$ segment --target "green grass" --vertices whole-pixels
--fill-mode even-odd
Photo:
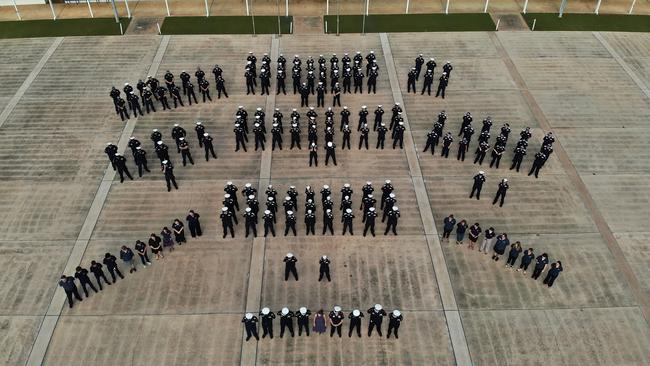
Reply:
[[[75,19],[41,20],[9,21],[0,21],[0,38],[20,38],[43,37],[78,36],[120,35],[120,29],[114,18],[94,18],[89,19]],[[131,20],[123,17],[120,21],[125,32]]]
[[[202,17],[174,17],[166,17],[161,29],[162,34],[253,34],[253,21],[251,17],[247,16],[224,16]],[[255,34],[278,34],[278,17],[274,16],[254,16]],[[286,34],[290,33],[292,17],[280,17],[282,34]]]
[[[475,14],[467,13],[469,14],[405,14],[367,15],[365,21],[365,33],[392,32],[424,32],[447,31],[494,31],[495,25],[489,15],[481,13]],[[345,15],[339,17],[339,33],[362,33],[363,15]],[[327,23],[327,33],[337,33],[337,15],[324,16]]]
[[[637,32],[650,32],[650,16],[638,15],[606,14],[597,15],[595,14],[569,14],[565,13],[562,18],[558,18],[558,14],[546,13],[530,13],[526,14],[522,14],[528,25],[532,29],[533,20],[537,19],[535,27],[535,31],[614,31]]]

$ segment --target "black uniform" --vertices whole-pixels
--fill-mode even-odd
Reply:
[[[294,337],[293,318],[295,316],[293,312],[289,311],[286,315],[282,314],[282,311],[278,311],[278,313],[277,313],[280,317],[280,328],[281,326],[280,334],[280,338],[284,338],[283,337],[285,330],[285,328],[289,330],[291,337]]]
[[[210,155],[215,159],[217,159],[217,155],[215,154],[213,144],[213,140],[212,136],[208,135],[209,136],[203,136],[202,142],[205,152],[205,157],[206,161],[209,161],[209,155]]]
[[[124,277],[117,266],[117,261],[116,263],[117,258],[109,253],[106,253],[106,254],[103,260],[103,264],[105,265],[111,276],[114,283],[116,280],[116,274],[121,278],[123,279]]]
[[[138,172],[140,178],[143,174],[143,169],[147,171],[147,172],[151,172],[150,171],[147,165],[146,151],[140,148],[137,148],[136,151],[134,158],[136,164],[138,168]]]
[[[366,236],[367,231],[369,230],[373,237],[375,236],[375,220],[378,215],[377,215],[376,211],[372,211],[368,210],[364,215],[365,226],[364,227],[363,236]]]
[[[309,332],[310,324],[309,318],[311,314],[310,310],[306,309],[305,314],[303,314],[299,311],[295,313],[295,317],[297,318],[298,330],[298,335],[301,336],[302,334],[302,330],[304,329],[307,336],[309,336]]]
[[[188,98],[189,105],[191,106],[192,104],[192,99],[193,99],[195,104],[198,104],[194,90],[194,85],[190,82],[188,82],[187,85],[186,89]]]
[[[100,291],[103,289],[102,286],[101,280],[103,279],[106,284],[111,285],[111,282],[106,278],[105,274],[102,269],[103,265],[94,261],[91,262],[90,271],[92,272],[96,279]]]
[[[195,164],[191,155],[190,148],[188,142],[185,140],[181,140],[179,146],[182,155],[183,165],[185,167],[188,159],[190,163],[193,165]]]
[[[82,301],[82,299],[78,292],[76,285],[74,281],[74,277],[70,276],[62,276],[59,282],[59,286],[63,288],[66,294],[70,308],[74,307],[73,306],[73,295],[78,301]]]
[[[124,174],[126,174],[127,175],[129,179],[134,180],[133,179],[126,165],[126,159],[124,156],[120,155],[116,155],[114,159],[114,162],[118,172],[120,176],[120,182],[123,183],[124,179]]]
[[[535,158],[532,166],[528,174],[528,176],[532,175],[534,173],[536,178],[538,178],[538,175],[540,170],[543,166],[547,160],[547,156],[543,153],[539,152],[535,154]]]
[[[381,326],[383,321],[383,317],[388,314],[382,309],[378,311],[373,307],[367,311],[370,317],[368,329],[368,337],[370,337],[374,328],[376,327],[377,332],[381,338],[382,337]]]
[[[245,316],[242,320],[242,323],[244,323],[246,334],[247,334],[246,341],[248,341],[251,337],[255,337],[256,340],[260,340],[257,332],[257,328],[258,318],[254,316],[250,319],[247,319]]]
[[[161,170],[164,172],[165,179],[167,184],[168,192],[171,191],[171,185],[173,184],[174,188],[178,190],[178,185],[177,185],[173,171],[174,168],[170,161],[168,161],[167,164],[162,164]]]
[[[199,236],[198,237],[202,236],[202,229],[199,220],[200,216],[197,212],[190,211],[190,212],[186,217],[187,223],[188,221],[188,225],[190,232],[192,238]]]
[[[329,258],[321,258],[319,261],[319,266],[320,264],[319,271],[319,277],[318,281],[320,282],[325,276],[327,278],[328,282],[331,282],[330,271],[330,262]]]
[[[499,183],[498,190],[495,197],[493,201],[493,205],[500,199],[500,204],[498,205],[502,208],[506,194],[509,187],[508,182],[504,180],[503,179],[501,183]]]
[[[349,230],[350,234],[353,235],[353,220],[355,216],[352,212],[344,212],[341,219],[341,222],[343,222],[343,230],[342,235],[346,235],[344,234]]]
[[[438,88],[436,93],[436,97],[440,96],[441,95],[443,100],[444,98],[445,100],[445,91],[448,84],[448,80],[447,76],[443,73],[443,74],[439,79],[439,83]]]
[[[343,312],[340,311],[338,312],[331,311],[328,316],[330,320],[331,324],[330,325],[331,328],[330,333],[330,337],[333,337],[334,333],[338,333],[339,337],[342,337],[342,329],[343,321],[345,317]]]
[[[403,317],[400,313],[400,315],[396,317],[393,313],[389,313],[389,323],[388,328],[387,339],[390,338],[391,334],[394,333],[395,337],[395,338],[399,338],[398,333],[399,328],[403,319]]]
[[[89,277],[88,276],[88,270],[81,267],[77,267],[76,270],[74,277],[78,280],[87,298],[89,295],[88,291],[86,286],[89,286],[96,294],[98,291],[92,283]]]
[[[476,193],[476,199],[478,200],[480,199],[480,195],[482,188],[482,186],[486,179],[484,175],[482,174],[478,174],[473,177],[474,184],[473,182],[473,184],[471,192],[469,198],[473,197],[474,193]]]
[[[285,264],[285,281],[288,281],[290,273],[291,274],[292,274],[296,281],[298,281],[298,275],[296,267],[297,258],[294,256],[291,257],[285,256],[284,260]]]
[[[348,336],[351,337],[355,329],[357,334],[360,339],[361,336],[361,320],[364,316],[364,314],[360,312],[359,311],[359,316],[355,316],[352,312],[347,316],[350,320],[350,322]]]
[[[269,230],[274,237],[275,237],[275,231],[274,224],[276,220],[275,215],[272,210],[269,209],[270,213],[266,214],[265,213],[263,217],[264,223],[264,237],[267,237]],[[269,208],[268,205],[269,205],[267,200],[267,209]]]
[[[442,149],[441,156],[448,158],[450,147],[453,141],[453,136],[452,138],[451,133],[447,133],[443,138],[443,145]]]
[[[413,69],[409,71],[407,78],[407,92],[410,93],[412,89],[414,94],[415,92],[416,94],[416,81],[419,77],[419,71],[414,69]]]
[[[261,318],[262,328],[263,331],[262,338],[264,338],[268,335],[272,340],[273,338],[273,320],[276,316],[273,312],[269,312],[269,314],[264,315],[261,311],[259,314]]]
[[[399,210],[391,210],[392,211],[388,211],[387,216],[387,226],[384,235],[387,235],[390,230],[392,229],[393,234],[397,236],[396,228],[400,214]]]

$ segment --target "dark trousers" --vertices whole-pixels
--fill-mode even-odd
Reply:
[[[90,281],[80,281],[80,284],[83,290],[86,297],[90,296],[89,295],[88,291],[86,286],[89,286],[96,294],[98,291]]]
[[[352,222],[350,222],[344,221],[343,226],[343,230],[342,235],[346,235],[345,234],[349,229],[350,234],[353,235],[353,229]]]
[[[264,234],[265,238],[267,236],[269,231],[270,231],[273,236],[275,237],[275,230],[273,224],[269,223],[265,223],[264,226],[265,233]]]
[[[303,328],[307,336],[309,336],[309,325],[307,319],[301,320],[299,318],[298,323],[298,335],[301,336]]]
[[[227,99],[228,97],[228,95],[226,90],[225,87],[221,87],[223,88],[217,88],[218,98],[219,100],[221,97],[222,92]]]
[[[370,337],[374,328],[376,327],[376,330],[380,337],[383,336],[381,330],[381,322],[377,323],[376,323],[371,320],[369,323],[368,332],[368,337]]]
[[[263,333],[262,338],[264,338],[268,335],[272,340],[273,336],[273,331],[272,322],[270,321],[267,322],[263,321],[262,323],[262,327]]]
[[[333,229],[333,225],[331,221],[325,221],[323,229],[323,236],[329,228],[329,232],[330,230],[331,235],[334,235]]]
[[[298,274],[295,266],[285,266],[285,281],[288,281],[290,273],[291,274],[292,274],[296,281],[298,281]]]
[[[150,172],[149,167],[148,169],[147,163],[146,161],[142,161],[139,165],[138,163],[138,171],[139,177],[142,177],[143,173],[143,170],[145,170],[148,172]]]
[[[397,223],[396,221],[392,221],[389,219],[384,235],[387,235],[390,230],[392,229],[393,234],[396,235],[397,235],[396,228]]]
[[[333,325],[331,326],[330,337],[334,337],[333,336],[335,332],[339,334],[337,335],[340,337],[342,337],[342,323],[339,325],[335,326]]]
[[[66,292],[65,290],[70,309],[71,308],[73,307],[73,295],[78,301],[82,301],[82,299],[78,292],[76,288],[75,289],[68,291],[67,289]]]
[[[245,237],[248,237],[250,232],[251,230],[253,234],[253,237],[257,237],[257,233],[256,226],[254,222],[247,222],[246,225],[246,232]]]
[[[511,170],[516,168],[516,171],[519,172],[523,157],[519,158],[520,157],[515,157],[512,162],[510,169]]]
[[[101,282],[101,278],[102,279],[107,283],[105,284],[111,285],[111,282],[109,282],[105,275],[103,271],[102,272],[96,273],[95,272],[95,277],[98,284],[99,289],[102,290],[103,290]]]
[[[476,199],[478,200],[480,199],[480,195],[482,187],[482,186],[477,185],[473,185],[472,190],[470,194],[469,198],[472,198],[474,194],[475,192],[476,194]]]
[[[285,328],[288,329],[292,337],[294,337],[293,321],[282,321],[281,319],[280,324],[280,328],[281,328],[280,332],[280,336],[282,339],[285,331]]]
[[[211,101],[212,101],[210,94],[208,90],[204,90],[206,91],[201,91],[203,96],[203,100],[204,104],[206,102],[206,98]]]
[[[195,225],[188,225],[189,227],[190,233],[192,238],[199,236],[199,237],[202,236],[202,230],[199,222]]]
[[[356,332],[359,338],[361,337],[361,320],[359,319],[351,319],[350,324],[349,333],[348,331],[348,336],[351,337],[355,329],[356,329]]]
[[[543,281],[543,283],[548,285],[548,287],[552,287],[557,276],[552,276],[549,272]]]
[[[503,205],[506,194],[505,192],[497,192],[497,193],[493,201],[493,205],[496,204],[500,197],[500,202],[499,206],[502,207]]]
[[[543,266],[541,267],[535,267],[535,268],[531,277],[536,280],[537,280],[539,276],[540,276],[542,272],[544,267]]]
[[[408,88],[407,93],[410,93],[412,89],[414,94],[415,92],[416,94],[416,88],[415,81],[408,81]]]
[[[530,262],[526,263],[523,262],[521,263],[519,268],[523,270],[524,271],[526,271],[528,267],[530,264]]]
[[[377,145],[376,144],[376,149],[382,148],[381,149],[383,150],[384,148],[385,138],[378,138]]]
[[[318,166],[318,160],[317,153],[315,152],[310,152],[309,162],[309,166],[311,167],[313,162],[315,166]]]
[[[424,152],[426,152],[430,147],[431,151],[431,155],[434,155],[434,148],[435,148],[434,144],[431,143],[431,141],[427,140],[425,147],[423,151]]]
[[[443,87],[439,86],[437,91],[436,96],[437,98],[439,95],[443,98],[441,99],[445,99],[445,87]]]
[[[132,181],[133,179],[127,167],[125,166],[122,167],[118,165],[117,168],[118,173],[120,176],[120,182],[123,183],[124,179],[124,174],[126,174],[128,178],[130,178]]]
[[[517,257],[508,257],[506,264],[512,266],[514,266],[516,261]]]
[[[443,230],[443,236],[441,237],[445,238],[449,238],[451,233],[453,229],[453,228],[448,230],[444,229]]]
[[[217,159],[217,157],[215,153],[212,145],[207,145],[203,148],[205,148],[205,157],[206,161],[209,161],[209,155],[210,155],[215,159]]]
[[[371,221],[367,221],[364,228],[363,235],[365,237],[367,232],[369,229],[373,237],[375,236],[375,226],[374,222],[372,223],[369,222]]]
[[[198,102],[197,100],[194,92],[193,89],[188,89],[188,100],[190,107],[192,104],[192,99],[194,99],[194,103],[197,104],[198,104]]]
[[[395,338],[399,338],[398,335],[399,325],[397,325],[397,326],[390,323],[389,323],[387,335],[387,338],[391,338],[390,337],[393,331]]]
[[[228,230],[230,230],[231,236],[233,239],[234,237],[234,231],[232,223],[229,224],[223,225],[222,224],[223,228],[223,238],[225,238],[227,234]]]
[[[333,99],[333,103],[332,106],[337,106],[337,104],[340,108],[341,104],[340,99],[340,94],[336,95],[335,95]]]
[[[365,145],[365,147],[368,151],[368,136],[366,135],[361,135],[359,143],[359,149],[361,149],[362,145]]]
[[[146,265],[147,263],[151,263],[148,257],[148,254],[145,250],[145,253],[143,254],[138,253],[139,256],[143,265]]]
[[[116,273],[122,279],[124,278],[123,274],[120,271],[118,267],[113,267],[115,268],[110,267],[106,267],[109,272],[112,278],[113,282],[115,282],[117,278],[116,277]]]
[[[178,188],[178,186],[175,180],[175,176],[168,176],[166,175],[165,177],[167,185],[168,192],[171,191],[171,187],[172,183],[173,185],[177,190]]]
[[[319,274],[319,280],[318,278],[319,283],[325,276],[327,278],[328,282],[331,282],[331,279],[329,270],[321,270]]]
[[[182,150],[181,153],[182,154],[183,166],[187,166],[186,165],[188,159],[192,166],[194,163],[193,159],[189,150]]]
[[[287,235],[289,232],[290,229],[293,232],[294,236],[297,236],[295,225],[296,224],[287,224],[285,228],[284,236],[288,236]]]
[[[334,154],[330,154],[328,151],[326,154],[326,159],[325,163],[327,167],[330,158],[330,156],[332,160],[334,165],[336,166],[337,165],[336,160],[336,158]]]
[[[144,103],[147,114],[151,113],[150,112],[150,108],[153,112],[157,112],[156,111],[152,100],[148,99],[150,100],[146,100]]]
[[[246,341],[247,341],[252,337],[253,337],[257,340],[259,340],[259,337],[257,331],[257,327],[254,325],[250,326],[246,326],[246,335],[247,333]]]

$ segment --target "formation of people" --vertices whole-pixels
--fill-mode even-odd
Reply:
[[[138,118],[138,113],[144,116],[142,104],[147,114],[156,111],[154,100],[160,103],[160,108],[164,110],[171,109],[168,98],[171,98],[175,109],[179,106],[184,107],[183,96],[187,96],[187,102],[191,106],[193,101],[198,104],[195,92],[195,88],[190,75],[184,69],[180,74],[181,88],[177,87],[175,76],[171,71],[167,70],[163,77],[164,85],[156,78],[149,74],[146,81],[138,80],[135,89],[127,81],[121,91],[113,86],[108,94],[112,98],[116,113],[120,116],[121,120],[130,119],[129,110],[133,113],[134,117]],[[207,79],[205,73],[201,68],[197,67],[195,78],[204,104],[207,100],[212,101],[210,94],[210,83]],[[218,100],[222,94],[228,99],[222,68],[217,63],[212,70],[214,76]],[[137,89],[139,95],[134,94]],[[121,96],[124,91],[124,98]]]
[[[263,203],[267,209],[263,211],[262,219],[264,227],[264,238],[270,233],[274,237],[279,214],[279,206],[284,207],[284,237],[291,233],[297,235],[296,226],[298,211],[298,198],[299,194],[295,186],[290,186],[284,198],[278,199],[278,193],[273,185],[268,185],[265,190],[266,200],[258,199],[258,192],[250,183],[246,183],[241,192],[246,205],[243,214],[246,236],[257,236],[257,227],[260,216],[260,207]],[[397,225],[401,214],[397,205],[397,200],[391,180],[386,180],[381,188],[381,195],[378,209],[376,208],[377,200],[374,194],[375,189],[369,180],[361,189],[362,197],[359,208],[364,226],[363,237],[370,233],[374,238],[376,219],[379,215],[378,211],[382,211],[382,223],[386,221],[385,236],[390,232],[397,236]],[[223,231],[223,239],[229,234],[234,238],[234,226],[239,224],[238,213],[240,209],[238,197],[239,188],[231,182],[227,182],[224,188],[225,192],[220,215]],[[346,183],[340,190],[341,200],[338,207],[341,212],[342,235],[349,234],[354,236],[353,229],[355,216],[353,206],[353,190],[350,184]],[[323,185],[320,191],[320,201],[322,213],[322,235],[329,231],[334,236],[335,209],[332,197],[332,189],[327,185]],[[316,235],[317,207],[316,193],[312,187],[308,185],[305,189],[304,220],[306,228],[306,235]]]
[[[69,276],[62,275],[58,283],[65,291],[70,309],[74,307],[74,300],[82,301],[77,285],[78,281],[87,299],[90,294],[89,289],[97,293],[103,290],[102,281],[107,285],[111,285],[116,282],[118,278],[122,279],[126,278],[119,269],[117,257],[108,251],[100,261],[91,260],[89,269],[81,266],[77,266],[74,274]],[[175,244],[180,246],[188,242],[185,236],[185,224],[178,218],[173,221],[170,229],[165,225],[159,235],[151,233],[147,244],[137,239],[132,249],[125,245],[121,246],[119,253],[119,258],[131,273],[137,272],[137,268],[135,256],[137,254],[144,269],[152,264],[149,255],[149,249],[157,261],[163,259],[165,251],[174,251]],[[202,231],[199,214],[190,209],[186,217],[187,224],[191,237],[194,238],[202,236]],[[104,271],[104,265],[111,276],[112,282],[107,278]],[[93,284],[88,273],[93,273],[97,287]]]
[[[150,139],[153,144],[153,148],[160,162],[160,168],[165,178],[168,191],[171,191],[172,184],[178,190],[178,186],[174,173],[174,167],[169,154],[169,147],[162,141],[163,137],[162,133],[157,129],[153,129]],[[126,175],[130,180],[134,180],[127,166],[127,158],[118,151],[118,146],[108,141],[104,151],[110,162],[113,170],[117,171],[120,177],[120,182],[123,183]],[[191,152],[186,130],[178,124],[174,124],[171,130],[171,137],[175,142],[178,154],[181,154],[183,167],[188,164],[195,165]],[[148,166],[147,153],[142,144],[137,138],[131,136],[127,145],[131,151],[134,162],[138,170],[139,177],[142,177],[144,172],[151,172]],[[214,149],[214,139],[206,130],[202,122],[196,122],[194,128],[198,141],[199,147],[204,149],[206,162],[211,158],[218,159]]]
[[[515,270],[526,275],[529,266],[534,262],[533,272],[531,278],[536,280],[545,272],[547,273],[542,284],[552,287],[558,277],[563,270],[562,262],[558,260],[552,263],[547,252],[536,256],[532,247],[524,250],[520,241],[511,242],[507,233],[498,234],[493,227],[489,227],[485,232],[477,221],[470,227],[465,219],[458,222],[452,213],[443,220],[443,228],[442,240],[450,241],[450,236],[455,227],[456,237],[456,245],[463,245],[466,233],[468,240],[467,250],[471,250],[478,249],[479,253],[483,252],[486,256],[490,250],[493,253],[491,259],[498,262],[501,257],[506,258],[505,268],[513,269],[516,265],[517,259],[521,257],[519,267]],[[483,240],[478,244],[481,234],[483,234]],[[509,252],[505,257],[506,250]]]
[[[313,333],[320,334],[326,333],[329,324],[331,338],[336,334],[341,338],[346,317],[340,306],[334,306],[326,317],[322,309],[317,311],[311,320],[312,311],[305,307],[301,307],[296,311],[291,311],[287,306],[274,313],[266,306],[258,312],[259,318],[253,313],[246,313],[241,321],[244,325],[247,342],[253,337],[259,342],[258,323],[261,323],[262,333],[262,338],[274,339],[274,320],[279,316],[280,326],[280,338],[282,338],[287,330],[291,337],[295,336],[293,317],[297,320],[298,336],[302,336],[304,330],[305,336],[310,336],[310,328]],[[368,327],[367,334],[370,338],[374,330],[379,337],[383,337],[382,330],[383,319],[388,316],[387,340],[393,335],[397,340],[399,336],[399,329],[403,320],[403,316],[400,310],[396,309],[388,314],[379,303],[365,311],[368,316]],[[352,337],[355,332],[360,339],[361,333],[362,320],[365,316],[363,312],[358,309],[354,309],[348,313],[348,337]]]
[[[392,145],[394,149],[398,147],[402,150],[405,128],[400,103],[396,103],[391,109],[392,113],[388,127],[384,121],[385,109],[379,104],[373,112],[374,120],[369,120],[370,111],[365,105],[360,108],[356,125],[356,130],[359,134],[358,149],[369,149],[369,137],[372,125],[372,131],[376,132],[377,137],[375,149],[384,149],[387,131],[391,131]],[[319,115],[314,107],[309,107],[304,119],[295,107],[288,117],[290,119],[288,129],[291,140],[289,150],[296,148],[302,150],[302,127],[306,118],[307,122],[307,147],[309,151],[309,166],[318,166],[319,134],[317,119]],[[337,127],[335,120],[336,113],[329,106],[324,113],[325,120],[324,133],[325,164],[329,165],[330,158],[336,166],[336,151],[337,147],[335,140],[336,130],[342,134],[341,149],[351,149],[351,139],[354,123],[350,118],[352,114],[348,107],[344,106],[339,113],[340,117],[340,122]],[[247,151],[248,136],[250,131],[249,126],[249,116],[244,106],[239,106],[236,112],[234,125],[235,151],[243,150]],[[255,150],[265,150],[267,141],[266,114],[262,108],[258,107],[253,116],[252,128],[255,144]],[[282,151],[284,140],[284,116],[280,109],[276,107],[272,117],[271,138],[271,147],[274,152],[276,148]]]
[[[423,76],[423,86],[421,90],[421,95],[423,95],[426,91],[429,96],[431,95],[431,90],[434,80],[434,75],[437,64],[434,58],[430,58],[426,63],[422,53],[416,57],[414,66],[409,71],[407,75],[407,92],[417,94],[416,83],[419,79],[423,66],[427,67]],[[440,97],[445,98],[445,91],[449,83],[453,67],[450,61],[446,61],[442,68],[443,72],[439,78],[438,88],[435,97]]]
[[[500,128],[492,148],[490,144],[491,130],[493,122],[489,115],[483,121],[477,140],[477,146],[474,153],[474,164],[482,165],[487,153],[491,151],[491,159],[489,167],[498,169],[502,157],[506,149],[506,145],[511,133],[510,125],[506,122]],[[445,123],[447,119],[447,115],[444,110],[439,113],[431,131],[427,135],[424,151],[430,150],[432,156],[434,151],[442,139],[441,157],[448,158],[454,138],[451,131],[444,132]],[[466,112],[462,119],[458,136],[457,160],[464,161],[471,144],[475,130],[472,125],[473,118],[470,112]],[[556,138],[551,131],[544,136],[539,152],[534,155],[534,160],[528,175],[534,175],[538,178],[539,173],[553,152],[553,144]],[[527,153],[528,142],[532,135],[531,127],[525,127],[519,134],[520,138],[513,150],[514,155],[509,169],[519,171],[524,158]]]

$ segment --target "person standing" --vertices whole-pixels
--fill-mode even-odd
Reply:
[[[504,254],[506,248],[510,246],[510,242],[508,238],[506,233],[502,233],[502,234],[498,236],[495,243],[493,247],[494,253],[492,257],[493,261],[498,261],[500,256]]]
[[[508,189],[509,189],[508,180],[504,178],[499,184],[498,186],[498,190],[493,201],[493,206],[500,198],[500,202],[499,206],[501,207],[503,206],[505,197]]]
[[[399,328],[401,325],[402,320],[403,322],[403,316],[402,316],[400,311],[396,309],[390,314],[389,315],[389,321],[387,337],[388,340],[393,332],[394,334],[396,339],[398,339],[399,338],[398,333]]]
[[[442,239],[447,239],[447,242],[449,242],[449,237],[452,231],[456,224],[456,221],[453,214],[451,214],[443,220],[443,232]]]
[[[521,243],[518,241],[511,245],[509,253],[507,262],[505,266],[506,268],[508,267],[512,268],[514,265],[519,255],[522,251]]]
[[[526,274],[527,269],[530,264],[535,257],[533,250],[533,248],[529,248],[523,253],[521,261],[520,266],[517,270],[518,272],[523,270],[523,274]]]
[[[92,272],[95,277],[99,287],[100,291],[103,290],[101,282],[101,279],[103,279],[105,283],[109,285],[113,284],[106,278],[104,271],[103,273],[102,265],[93,260],[94,261],[91,261],[90,271]]]
[[[350,322],[348,336],[351,337],[355,329],[357,334],[360,339],[361,337],[361,320],[364,316],[365,315],[358,310],[359,309],[355,309],[347,316],[350,320]]]
[[[544,284],[548,285],[549,288],[553,286],[554,282],[563,270],[562,264],[559,260],[555,263],[551,264],[551,268],[550,268],[546,277],[543,281]]]
[[[288,281],[289,277],[289,274],[292,274],[295,280],[298,281],[298,275],[296,267],[297,259],[293,254],[294,253],[287,253],[283,260],[285,263],[285,281]]]
[[[125,246],[121,247],[120,255],[120,259],[122,259],[127,266],[128,267],[130,267],[129,272],[132,273],[136,271],[137,271],[136,265],[134,259],[134,255],[133,251],[129,248]]]
[[[117,258],[111,254],[109,253],[105,253],[105,258],[104,256],[103,262],[110,274],[112,278],[113,282],[116,282],[116,272],[122,280],[124,278],[117,265]]]
[[[200,215],[192,210],[191,209],[186,217],[186,218],[192,239],[193,238],[202,236],[202,231],[199,219]]]
[[[76,285],[74,281],[74,277],[62,275],[59,281],[59,286],[63,288],[66,294],[68,302],[70,308],[73,308],[73,296],[79,301],[83,301],[77,289]]]
[[[161,234],[163,241],[163,247],[166,247],[170,252],[175,250],[174,249],[174,241],[172,237],[172,232],[168,227],[164,227],[161,232]]]
[[[374,328],[376,327],[377,332],[381,338],[382,337],[381,326],[383,321],[383,317],[387,315],[385,311],[380,304],[376,304],[376,305],[368,310],[368,314],[370,314],[369,326],[368,329],[368,337],[370,337]]]
[[[468,227],[466,220],[461,220],[456,226],[456,244],[458,245],[462,245],[466,231]]]
[[[280,338],[283,338],[284,333],[287,328],[292,337],[294,337],[293,321],[294,313],[290,311],[287,307],[283,307],[278,313],[280,317],[280,328],[281,326],[280,334]]]
[[[179,219],[175,219],[172,225],[172,230],[173,230],[176,242],[179,246],[183,243],[187,243],[185,236],[184,225]]]
[[[242,318],[242,323],[244,323],[245,329],[247,336],[245,340],[249,341],[251,337],[255,337],[255,339],[259,341],[259,337],[257,332],[257,328],[258,318],[256,317],[251,313],[246,313],[243,319]]]
[[[542,273],[546,270],[549,261],[547,253],[543,253],[543,254],[537,257],[536,260],[535,267],[533,272],[532,277],[536,281]]]
[[[163,250],[162,243],[162,239],[154,233],[151,233],[148,243],[149,246],[152,252],[157,260],[164,258],[164,255],[162,254]]]
[[[76,271],[74,276],[79,282],[84,292],[86,298],[87,297],[89,296],[88,290],[87,290],[86,286],[88,286],[96,293],[98,293],[98,291],[94,286],[88,276],[88,270],[80,266],[76,266]]]
[[[486,181],[486,178],[483,171],[479,171],[473,178],[474,183],[473,184],[471,192],[469,198],[471,198],[475,195],[473,194],[476,193],[476,199],[478,200],[480,199],[480,195],[482,188],[483,183]]]
[[[330,271],[330,266],[329,268],[330,263],[331,263],[329,258],[325,255],[323,255],[319,261],[319,277],[318,281],[320,282],[325,276],[327,278],[328,282],[331,282]]]
[[[139,256],[144,267],[145,268],[147,266],[152,264],[149,259],[148,257],[146,244],[139,240],[137,240],[134,247],[136,251]]]
[[[333,310],[329,314],[329,321],[331,328],[330,337],[333,337],[334,333],[337,332],[340,339],[342,336],[342,329],[343,321],[345,317],[339,306],[334,306]]]
[[[313,331],[319,334],[322,334],[326,332],[326,322],[324,314],[324,312],[321,308],[316,314],[314,317],[313,326]]]
[[[311,314],[310,310],[309,310],[305,307],[301,307],[297,313],[295,313],[296,319],[297,317],[298,331],[298,336],[302,335],[303,328],[307,336],[309,336],[309,317]]]
[[[485,253],[483,254],[488,254],[488,248],[492,248],[494,244],[496,233],[493,227],[490,227],[489,229],[485,231],[484,239],[480,247],[479,248],[479,252],[483,251]]]
[[[469,240],[469,244],[468,249],[473,250],[476,243],[482,231],[482,230],[478,222],[475,222],[469,229],[469,236],[468,234]]]
[[[275,319],[275,313],[271,312],[267,306],[261,309],[259,314],[261,318],[262,328],[263,331],[262,338],[264,338],[268,335],[273,340],[273,319]]]

